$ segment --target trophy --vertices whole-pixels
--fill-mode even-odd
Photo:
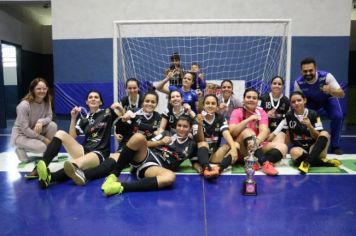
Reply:
[[[254,155],[254,153],[257,148],[257,145],[256,138],[254,135],[248,142],[247,148],[251,150],[248,151],[249,155],[244,158],[245,164],[245,170],[247,178],[244,181],[242,190],[242,194],[248,196],[256,196],[257,194],[257,187],[256,182],[253,178],[255,173],[254,166],[254,165],[257,161],[257,159]],[[252,145],[252,148],[248,148],[251,147]],[[254,142],[252,143],[249,142]]]

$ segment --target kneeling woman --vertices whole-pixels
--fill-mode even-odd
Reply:
[[[290,97],[292,110],[287,113],[284,120],[280,124],[274,132],[278,132],[283,129],[283,131],[288,130],[291,142],[293,146],[290,152],[291,157],[299,168],[298,168],[302,174],[308,173],[310,166],[338,166],[342,163],[336,159],[331,160],[326,158],[328,148],[330,140],[330,136],[323,128],[321,120],[318,114],[313,110],[305,108],[306,100],[304,94],[298,91],[294,91]]]
[[[234,141],[229,131],[229,128],[226,120],[224,116],[218,113],[218,98],[213,94],[209,94],[204,97],[203,104],[203,112],[197,116],[197,125],[194,125],[193,132],[198,142],[198,157],[199,161],[202,165],[202,172],[205,178],[207,179],[216,177],[222,173],[225,168],[234,163],[235,163],[238,157],[239,144]],[[217,164],[219,166],[210,167],[209,162]],[[221,146],[222,137],[227,143]]]
[[[137,133],[133,135],[124,147],[116,164],[114,173],[108,176],[102,185],[101,188],[105,195],[108,196],[124,192],[157,190],[170,186],[175,182],[175,174],[174,172],[185,159],[192,159],[196,151],[196,143],[189,135],[191,130],[192,122],[190,118],[182,115],[178,120],[176,126],[176,135],[171,136],[165,136],[165,132],[157,136],[153,140],[157,146],[155,147],[148,148],[146,137],[144,135]],[[119,182],[117,177],[123,168],[128,164],[132,165],[136,170],[138,181],[130,182]]]
[[[60,170],[54,173],[50,173],[47,167],[58,153],[62,145],[68,153],[73,159],[73,163],[80,168],[85,169],[91,168],[97,166],[109,156],[110,152],[110,146],[111,130],[114,120],[120,115],[122,115],[123,109],[121,109],[121,114],[116,114],[114,109],[120,107],[115,107],[104,109],[100,109],[103,103],[102,95],[97,91],[90,91],[87,96],[86,103],[90,110],[86,117],[80,117],[77,122],[78,115],[80,114],[81,108],[75,106],[71,111],[71,119],[69,133],[62,130],[57,131],[54,137],[44,153],[43,160],[39,161],[37,165],[37,170],[41,187],[46,188],[49,186],[50,182],[57,181],[63,181],[69,179],[63,169]],[[79,144],[75,139],[78,134],[84,134],[85,136],[83,144]]]
[[[250,140],[252,140],[255,136],[258,148],[254,151],[254,155],[258,158],[258,162],[262,167],[263,172],[268,175],[277,175],[278,171],[274,168],[273,164],[281,160],[286,154],[288,149],[285,144],[277,142],[265,142],[269,134],[268,119],[266,112],[261,107],[257,107],[259,95],[257,90],[250,88],[245,90],[243,97],[244,106],[241,108],[235,109],[231,115],[230,122],[230,131],[233,137],[235,137],[240,145],[242,155],[247,156],[250,149]],[[258,164],[254,168],[259,169]]]

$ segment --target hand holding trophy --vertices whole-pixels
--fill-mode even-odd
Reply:
[[[248,141],[248,146],[247,144],[249,155],[244,158],[245,164],[245,170],[247,178],[244,181],[242,190],[242,194],[246,196],[256,196],[257,194],[257,187],[256,182],[253,178],[255,173],[254,167],[255,163],[256,165],[257,159],[254,155],[255,150],[259,147],[257,147],[256,137],[254,136],[249,140]]]

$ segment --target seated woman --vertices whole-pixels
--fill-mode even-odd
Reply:
[[[284,133],[288,130],[291,142],[293,146],[290,151],[291,158],[295,163],[302,174],[307,174],[309,170],[310,166],[338,166],[342,163],[336,159],[327,159],[326,156],[330,140],[330,136],[323,128],[321,120],[318,114],[314,110],[305,108],[306,98],[303,93],[296,91],[291,94],[290,98],[292,110],[287,113],[284,120],[279,125],[274,132],[277,133],[283,129]]]
[[[286,137],[285,133],[281,132],[277,134],[273,133],[273,132],[277,127],[279,123],[283,120],[285,115],[289,109],[290,105],[289,99],[283,95],[283,90],[284,82],[283,78],[279,76],[275,76],[270,82],[270,86],[271,92],[266,94],[261,97],[261,107],[266,111],[268,115],[270,134],[267,139],[269,141],[274,141],[284,143],[286,143]]]
[[[183,103],[186,103],[190,105],[191,109],[195,112],[197,111],[198,103],[198,96],[195,90],[192,89],[192,86],[194,79],[195,74],[189,72],[185,73],[182,82],[182,87],[171,86],[173,85],[168,86],[167,82],[171,80],[173,78],[174,72],[169,72],[165,79],[156,84],[155,86],[157,90],[164,93],[169,94],[170,91],[174,90],[178,90],[183,96]]]
[[[266,112],[262,108],[258,107],[258,99],[259,95],[258,91],[252,88],[250,88],[245,90],[243,97],[243,102],[244,106],[233,111],[230,118],[230,132],[240,145],[241,149],[240,150],[243,157],[247,156],[251,150],[250,142],[255,136],[258,148],[254,150],[254,154],[258,159],[259,165],[255,165],[255,169],[259,169],[261,164],[263,173],[270,175],[277,175],[278,171],[274,167],[272,163],[275,163],[279,161],[286,155],[288,148],[284,143],[272,142],[267,142],[266,140],[269,134],[268,119]]]
[[[221,83],[221,94],[218,95],[219,109],[219,113],[223,115],[228,122],[230,119],[231,114],[233,110],[239,107],[242,107],[243,105],[240,99],[236,98],[233,93],[233,84],[231,80],[223,80]]]
[[[174,172],[184,160],[190,159],[195,156],[196,148],[196,143],[189,135],[192,124],[191,118],[183,115],[179,117],[176,126],[176,135],[170,136],[166,136],[165,133],[159,135],[153,139],[154,144],[148,149],[148,143],[144,135],[137,133],[132,136],[123,149],[117,162],[115,169],[115,173],[109,175],[105,180],[101,187],[102,190],[107,197],[116,194],[120,194],[124,192],[141,191],[148,191],[157,190],[171,186],[175,181],[175,174]],[[128,164],[132,165],[135,168],[138,181],[130,182],[119,182],[117,177],[120,173]]]
[[[26,152],[43,153],[54,136],[57,130],[57,124],[52,121],[52,116],[51,97],[48,91],[48,83],[42,78],[35,78],[30,84],[29,91],[16,108],[17,115],[11,135],[11,145],[16,147],[15,151],[19,160],[23,162],[30,161]]]
[[[87,181],[104,177],[108,175],[114,168],[123,148],[134,134],[139,133],[145,136],[147,140],[153,139],[154,135],[160,124],[161,117],[158,112],[155,111],[158,103],[158,94],[152,91],[150,91],[144,94],[143,99],[142,108],[136,112],[128,111],[121,117],[115,125],[115,136],[119,142],[118,150],[97,167],[83,170],[73,163],[66,161],[64,164],[64,172],[78,185],[85,185]],[[147,144],[150,148],[151,143],[149,140]]]
[[[185,115],[189,116],[194,119],[196,115],[191,109],[190,105],[186,103],[182,105],[182,94],[179,92],[181,91],[173,90],[169,92],[169,99],[168,108],[161,114],[162,118],[159,129],[158,128],[158,133],[162,133],[165,130],[174,132],[175,131],[176,123],[180,116]]]
[[[126,82],[126,93],[128,94],[121,99],[122,107],[127,111],[129,110],[136,111],[140,108],[142,104],[143,98],[139,91],[140,82],[135,78],[128,78]]]
[[[198,158],[201,165],[203,176],[208,179],[216,177],[222,173],[224,169],[225,169],[236,161],[238,157],[239,144],[235,142],[231,136],[226,119],[221,115],[217,113],[218,107],[218,99],[213,93],[205,96],[203,103],[203,110],[201,114],[197,115],[197,125],[194,125],[193,130],[193,135],[195,136],[198,143]],[[208,162],[219,164],[212,168]],[[222,138],[224,138],[227,144],[221,145]]]
[[[90,112],[84,117],[81,116],[77,121],[78,114],[82,111],[80,107],[74,107],[71,111],[71,117],[69,133],[61,130],[57,131],[54,138],[48,146],[43,156],[43,162],[42,160],[37,163],[37,171],[39,176],[40,186],[43,188],[47,188],[51,182],[68,180],[63,168],[54,173],[50,173],[47,167],[58,153],[62,145],[68,153],[73,159],[73,163],[80,168],[85,169],[92,168],[98,165],[108,157],[110,153],[110,147],[111,131],[114,120],[120,115],[122,115],[122,108],[121,113],[117,114],[113,110],[120,107],[115,107],[104,109],[100,109],[103,103],[102,95],[97,91],[92,90],[88,94],[86,100],[86,104],[89,108]],[[83,144],[79,144],[75,139],[78,134],[84,134],[85,136]]]

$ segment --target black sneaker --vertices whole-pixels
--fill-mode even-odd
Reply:
[[[87,181],[85,175],[83,171],[74,164],[69,161],[66,161],[64,164],[64,170],[65,174],[69,177],[74,181],[76,185],[82,186],[86,184]]]
[[[332,153],[338,155],[343,155],[343,150],[341,148],[337,147],[333,148],[332,149]]]

